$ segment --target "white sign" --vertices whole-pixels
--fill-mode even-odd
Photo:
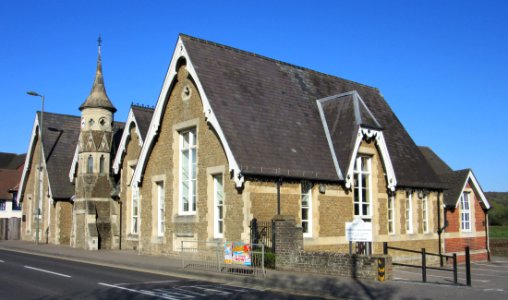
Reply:
[[[346,222],[345,228],[346,230],[346,240],[352,242],[372,242],[372,222],[365,222],[360,218],[356,218],[351,222]]]

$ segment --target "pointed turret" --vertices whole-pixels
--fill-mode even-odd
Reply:
[[[80,111],[86,108],[101,108],[106,109],[114,113],[116,109],[112,103],[107,95],[104,83],[102,71],[101,52],[101,39],[99,38],[97,66],[95,79],[90,93],[84,103],[79,107]]]

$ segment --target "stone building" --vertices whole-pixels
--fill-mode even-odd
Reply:
[[[179,250],[182,240],[224,241],[250,241],[249,223],[253,219],[268,221],[278,214],[293,216],[303,228],[305,249],[347,252],[348,246],[345,235],[345,224],[356,218],[372,223],[373,231],[372,253],[380,253],[385,240],[398,247],[425,248],[432,252],[438,252],[438,214],[443,185],[377,89],[226,46],[180,34],[134,174],[132,185],[140,187],[139,249],[146,253],[167,253]],[[279,206],[277,194],[277,182],[281,183]]]
[[[107,96],[102,75],[100,47],[95,80],[90,95],[80,107],[81,117],[52,114],[54,123],[44,126],[44,147],[43,174],[38,175],[38,167],[41,163],[36,120],[23,175],[21,199],[27,219],[22,230],[25,239],[34,239],[34,219],[49,227],[49,241],[87,249],[135,249],[147,254],[169,254],[181,250],[182,241],[251,241],[251,220],[270,221],[279,215],[294,219],[302,228],[304,249],[310,251],[348,252],[349,245],[346,235],[347,223],[360,220],[372,226],[372,241],[365,250],[369,253],[381,253],[383,241],[398,247],[438,252],[452,249],[442,236],[445,219],[452,220],[453,209],[443,213],[443,202],[450,209],[454,198],[446,193],[449,186],[410,137],[378,89],[248,52],[180,34],[155,109],[132,105],[125,125],[113,121],[116,109]],[[34,213],[36,200],[42,197],[42,215],[39,220]],[[50,164],[59,161],[60,174],[52,173]],[[478,226],[482,221],[478,219],[475,224],[478,236],[486,231]],[[476,193],[474,176],[470,173],[468,181]],[[489,205],[478,192],[474,198],[482,200],[484,209]],[[403,253],[391,252],[399,260],[406,259]],[[45,138],[53,135],[53,147]],[[36,183],[40,178],[44,183],[40,189]],[[445,233],[451,238],[452,226]],[[475,209],[476,216],[483,209]]]
[[[40,243],[69,244],[72,218],[72,199],[75,192],[74,186],[68,179],[67,175],[71,165],[75,147],[79,134],[79,117],[45,112],[43,118],[43,128],[40,127],[41,113],[37,112],[35,118],[18,194],[18,201],[22,206],[23,220],[21,224],[21,240],[34,241],[38,239]],[[40,140],[41,131],[43,138],[42,146]]]

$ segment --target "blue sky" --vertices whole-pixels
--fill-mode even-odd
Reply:
[[[417,144],[430,146],[454,169],[472,168],[485,191],[508,191],[507,158],[508,139],[500,134],[505,133],[508,107],[508,1],[208,1],[19,1],[0,2],[0,87],[2,94],[0,101],[0,152],[26,152],[35,112],[41,108],[38,98],[27,96],[25,91],[34,90],[46,96],[46,111],[78,115],[78,108],[88,95],[93,81],[96,63],[98,34],[102,35],[103,43],[102,52],[104,76],[108,94],[118,110],[115,116],[116,121],[125,121],[131,102],[155,105],[179,32],[221,43],[366,84],[379,88],[405,127]]]

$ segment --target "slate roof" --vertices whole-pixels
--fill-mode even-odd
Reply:
[[[447,188],[444,192],[443,197],[443,203],[448,206],[455,206],[462,192],[467,179],[469,174],[471,170],[469,169],[465,169],[463,170],[454,171],[450,172],[441,174],[440,175],[441,180],[445,183]]]
[[[0,200],[12,200],[12,194],[8,191],[14,191],[19,183],[21,176],[23,168],[21,167],[17,169],[0,169]]]
[[[136,105],[132,105],[131,107],[137,123],[143,141],[145,140],[154,111],[154,108],[138,106]]]
[[[280,176],[308,179],[339,181],[332,158],[318,110],[316,100],[348,92],[357,91],[382,128],[399,186],[431,188],[440,188],[440,181],[400,122],[376,88],[357,83],[226,46],[184,35],[180,35],[192,63],[233,154],[243,174],[249,175]],[[351,118],[351,112],[347,112],[350,119],[341,123],[342,136],[354,135],[355,124]],[[351,149],[354,138],[349,138],[342,141],[335,141],[345,149]],[[348,107],[330,107],[332,115],[334,110],[352,109]],[[346,173],[347,165],[341,165],[342,173]],[[340,156],[342,160],[351,159]]]
[[[23,164],[26,156],[26,154],[20,154],[10,153],[0,152],[0,169],[7,169],[14,170],[18,168],[19,166]]]
[[[451,168],[429,147],[423,146],[418,147],[426,159],[438,175],[440,179],[445,185],[445,189],[443,195],[443,202],[446,206],[455,207],[456,204],[463,191],[463,189],[472,171],[471,169],[464,169],[455,171]],[[478,192],[483,194],[482,188],[478,186],[479,191]]]
[[[422,153],[436,173],[437,174],[444,174],[448,173],[453,172],[453,169],[445,162],[429,147],[423,146],[419,146],[419,148]]]
[[[68,199],[75,194],[75,187],[69,180],[68,175],[71,165],[78,140],[80,131],[80,117],[53,113],[44,112],[43,133],[43,140],[48,176],[50,183],[53,198],[58,199]],[[37,113],[40,117],[40,112]]]
[[[330,134],[335,154],[338,160],[339,166],[343,171],[346,171],[351,162],[357,134],[360,127],[369,128],[378,130],[382,129],[381,125],[366,106],[364,102],[358,97],[357,93],[353,92],[329,99],[325,99],[321,101],[325,122]],[[342,173],[343,177],[346,174]]]

